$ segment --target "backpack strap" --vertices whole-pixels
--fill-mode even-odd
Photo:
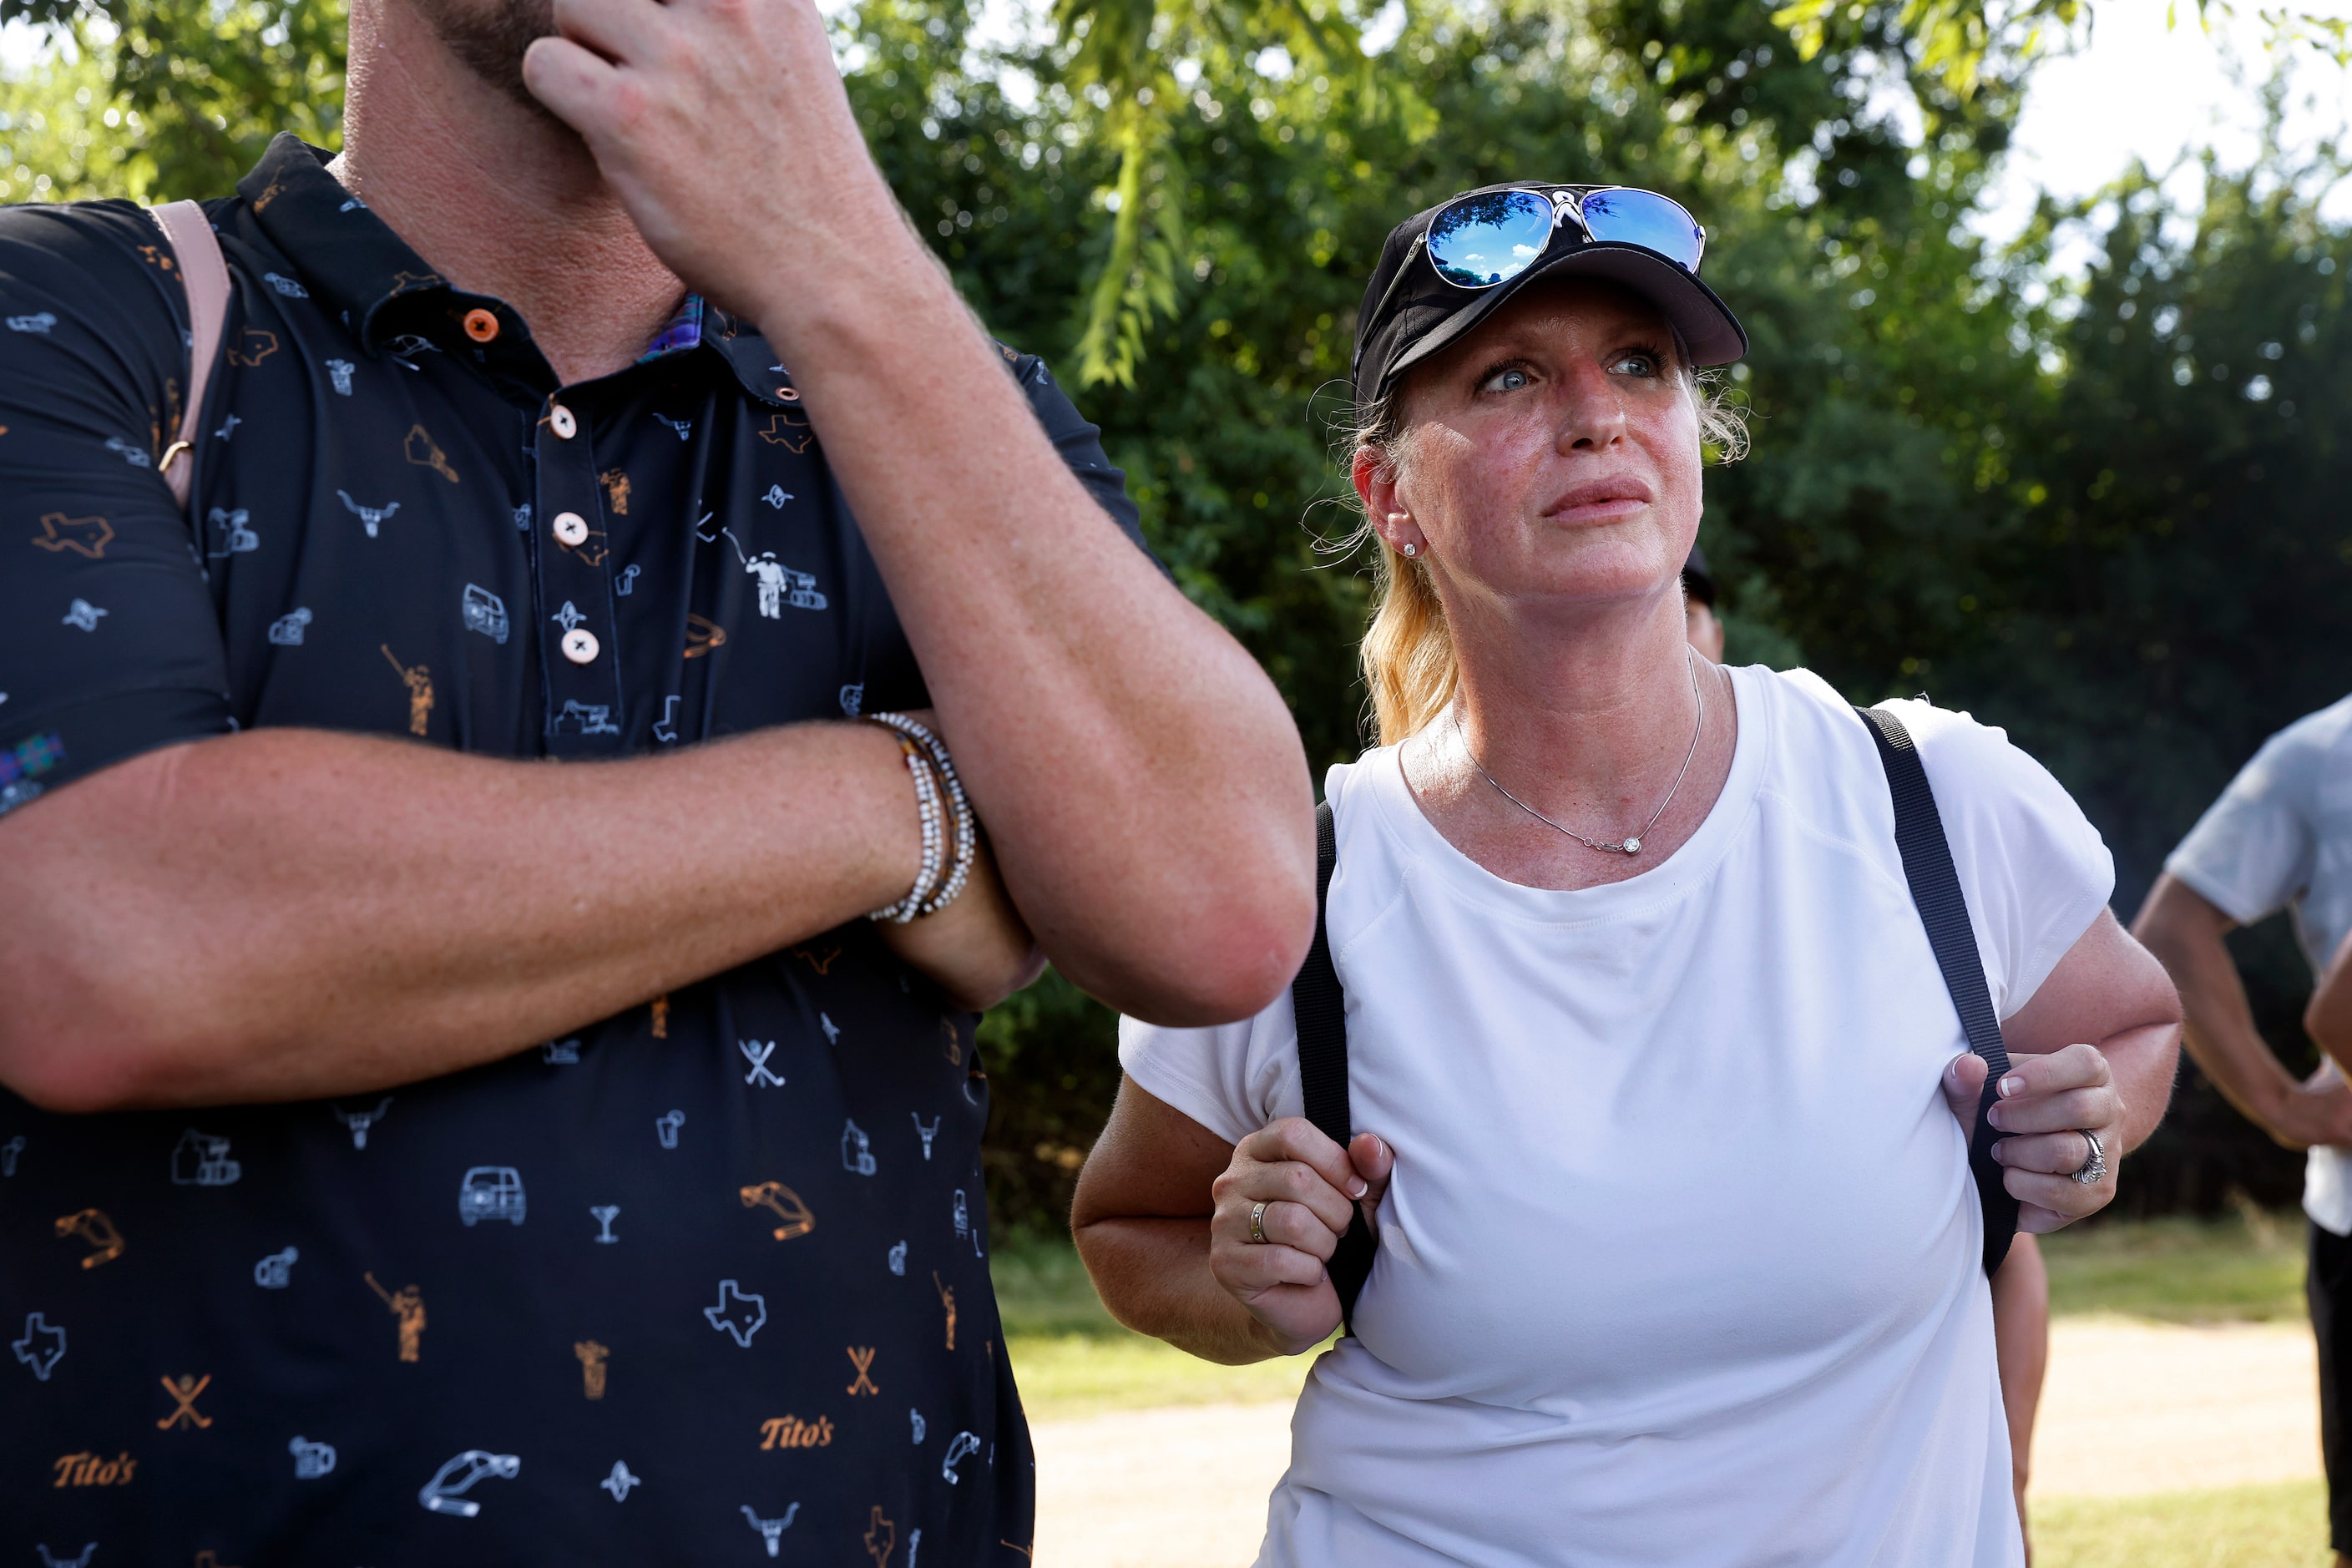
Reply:
[[[1328,896],[1336,864],[1336,824],[1332,806],[1328,800],[1318,806],[1317,921],[1308,954],[1292,986],[1305,1112],[1308,1121],[1345,1150],[1351,1137],[1344,992],[1333,961],[1328,931]],[[1342,1309],[1343,1328],[1351,1334],[1353,1308],[1370,1273],[1377,1244],[1359,1205],[1352,1209],[1349,1225],[1328,1267]]]
[[[1988,1069],[1968,1151],[1984,1220],[1983,1268],[1988,1278],[2000,1268],[2017,1231],[2020,1204],[2004,1186],[2005,1168],[1991,1157],[1991,1144],[2002,1135],[1990,1123],[1988,1110],[1999,1100],[1997,1083],[2009,1070],[2010,1061],[1991,1002],[1969,911],[1929,782],[1914,742],[1898,718],[1882,709],[1857,709],[1878,750],[1894,805],[1896,840],[1909,889],[1971,1050],[1985,1060]]]
[[[180,424],[158,465],[177,502],[185,509],[193,490],[195,444],[200,431],[205,396],[224,336],[231,285],[226,265],[209,220],[197,202],[182,200],[149,209],[149,215],[163,232],[176,256],[188,305],[191,339],[189,370]]]

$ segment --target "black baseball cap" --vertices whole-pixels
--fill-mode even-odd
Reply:
[[[1696,365],[1730,363],[1745,356],[1748,336],[1730,309],[1696,275],[1651,249],[1631,244],[1589,240],[1572,221],[1559,224],[1542,255],[1523,271],[1496,285],[1465,289],[1441,277],[1422,243],[1435,216],[1464,197],[1517,190],[1579,194],[1612,187],[1517,182],[1459,193],[1404,221],[1389,233],[1360,310],[1350,377],[1360,408],[1387,392],[1402,372],[1452,342],[1538,278],[1572,275],[1598,277],[1621,284],[1652,302],[1677,331]]]

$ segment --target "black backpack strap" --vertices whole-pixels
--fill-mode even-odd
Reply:
[[[1308,1121],[1345,1150],[1351,1138],[1344,993],[1334,965],[1328,931],[1328,895],[1336,864],[1336,828],[1333,810],[1328,800],[1318,807],[1317,922],[1307,956],[1292,986],[1305,1112]],[[1349,1226],[1327,1267],[1341,1304],[1344,1326],[1351,1333],[1353,1308],[1371,1267],[1376,1242],[1359,1207],[1352,1212]]]
[[[1968,1150],[1984,1219],[1984,1269],[1989,1278],[2002,1265],[2017,1230],[2020,1205],[2003,1185],[2004,1167],[1993,1159],[1990,1146],[2000,1136],[1987,1115],[1999,1098],[1997,1085],[2011,1065],[1990,995],[1969,912],[1930,784],[1914,742],[1898,719],[1881,709],[1858,709],[1879,752],[1894,805],[1896,840],[1909,889],[1972,1051],[1986,1061],[1988,1071]]]

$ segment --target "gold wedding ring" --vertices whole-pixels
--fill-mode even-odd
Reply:
[[[1266,1201],[1255,1202],[1251,1214],[1249,1225],[1249,1240],[1255,1244],[1266,1244],[1268,1240],[1263,1227],[1263,1218],[1269,1205]]]

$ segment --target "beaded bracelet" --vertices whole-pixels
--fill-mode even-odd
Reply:
[[[966,887],[976,855],[978,839],[976,821],[947,747],[936,734],[918,721],[897,712],[882,712],[865,716],[870,721],[891,729],[904,740],[912,740],[922,747],[944,791],[952,835],[952,853],[945,879],[919,900],[917,916],[932,915],[947,908]]]
[[[921,854],[918,872],[908,895],[868,915],[871,921],[907,924],[919,916],[926,896],[936,890],[942,866],[942,823],[939,793],[933,780],[929,757],[918,744],[902,734],[896,737],[915,787],[921,834]]]
[[[867,721],[895,731],[917,781],[919,806],[922,810],[925,850],[921,870],[909,895],[873,917],[900,923],[941,911],[952,902],[967,886],[978,847],[977,823],[947,748],[935,733],[909,717],[894,711],[862,715]],[[942,849],[948,850],[942,877]],[[940,841],[950,837],[951,848]]]

